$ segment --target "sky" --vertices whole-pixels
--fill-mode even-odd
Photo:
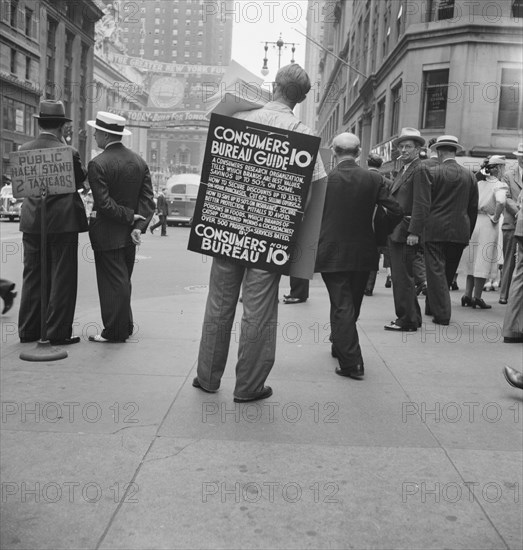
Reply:
[[[317,2],[302,0],[297,1],[283,0],[260,0],[256,1],[242,0],[233,1],[233,11],[230,15],[233,19],[233,29],[232,58],[259,77],[263,77],[260,72],[263,64],[265,42],[275,42],[279,39],[280,35],[285,43],[296,43],[295,61],[304,66],[306,38],[298,33],[295,28],[305,34],[307,13],[313,13]],[[269,44],[269,49],[267,53],[269,73],[264,79],[268,82],[273,81],[278,67],[278,47]],[[286,47],[282,48],[281,61],[281,67],[290,63],[292,57],[291,44]]]

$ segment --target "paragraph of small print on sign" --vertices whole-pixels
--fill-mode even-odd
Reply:
[[[189,250],[213,256],[231,259],[249,267],[289,274],[293,248],[302,218],[319,148],[320,139],[313,136],[214,114],[211,118],[202,173],[202,177],[189,240]]]
[[[50,195],[71,193],[76,191],[74,173],[72,151],[71,147],[58,147],[14,152],[10,153],[10,158],[13,194],[14,198],[31,197],[39,197],[43,188]]]

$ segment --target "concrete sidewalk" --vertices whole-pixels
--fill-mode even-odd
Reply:
[[[522,346],[501,343],[502,306],[497,305],[498,293],[484,295],[495,307],[488,312],[458,306],[460,293],[452,293],[454,312],[449,328],[426,323],[418,333],[398,334],[384,331],[382,326],[393,319],[392,292],[383,287],[384,275],[379,275],[374,296],[365,299],[359,324],[366,374],[362,382],[334,375],[335,361],[330,355],[328,297],[319,277],[312,282],[310,301],[301,305],[280,305],[277,361],[268,381],[275,393],[269,400],[242,405],[233,403],[234,368],[241,308],[239,304],[232,350],[220,391],[211,396],[192,387],[206,292],[201,286],[161,299],[133,300],[133,310],[140,329],[131,343],[103,345],[87,342],[87,335],[97,332],[99,308],[81,312],[78,320],[82,343],[68,348],[69,358],[49,364],[20,361],[19,353],[35,344],[20,344],[9,328],[14,316],[2,318],[2,516],[1,549],[201,549],[208,548],[363,549],[520,549],[523,544],[522,513],[522,392],[510,387],[501,375],[503,364],[522,369]]]

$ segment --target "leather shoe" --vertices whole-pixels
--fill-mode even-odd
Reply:
[[[284,298],[283,303],[286,304],[294,304],[306,302],[306,299],[291,297],[287,297],[289,298]]]
[[[514,387],[521,389],[523,389],[523,375],[514,369],[513,369],[505,365],[503,372],[506,379],[509,384]]]
[[[201,386],[201,385],[199,382],[198,377],[196,377],[193,379],[192,386],[201,390],[207,393],[216,393],[217,390],[209,390]]]
[[[264,386],[261,392],[260,392],[256,395],[255,396],[246,398],[234,397],[233,401],[236,403],[250,402],[259,400],[267,398],[271,396],[272,396],[273,392],[271,387],[269,386]]]
[[[441,320],[434,318],[433,317],[432,322],[435,324],[447,326],[449,325],[449,321]]]
[[[89,335],[88,340],[92,342],[103,343],[123,343],[126,341],[110,340],[105,338],[100,334],[96,334],[98,335],[90,336]]]
[[[384,325],[384,329],[389,331],[404,332],[416,332],[418,328],[410,327],[403,327],[399,325],[398,325],[394,322],[392,322],[388,325]]]
[[[481,298],[477,298],[473,297],[472,300],[471,305],[473,309],[476,309],[477,307],[481,309],[490,309],[493,307],[490,305],[486,304],[484,300]]]
[[[523,337],[504,337],[504,343],[523,343]]]
[[[361,378],[364,374],[364,369],[363,365],[359,364],[349,369],[345,369],[340,367],[335,368],[335,373],[340,376],[355,378]]]
[[[501,298],[499,300],[499,304],[506,305],[508,303],[507,299]]]
[[[4,298],[4,307],[2,311],[2,315],[8,312],[12,307],[14,302],[14,298],[17,296],[17,292],[10,290]]]
[[[73,336],[67,338],[55,340],[54,339],[50,339],[50,343],[51,345],[60,346],[76,344],[80,342],[81,338],[78,336]]]

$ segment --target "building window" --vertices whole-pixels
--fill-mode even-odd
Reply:
[[[11,0],[11,4],[10,5],[11,9],[10,16],[10,26],[16,29],[17,25],[18,7],[18,0]]]
[[[376,142],[381,143],[384,139],[384,132],[385,110],[385,98],[377,103],[377,114],[376,118],[377,122],[376,137]]]
[[[395,135],[399,133],[399,120],[400,116],[401,94],[401,89],[402,85],[400,82],[397,86],[392,89],[391,94],[391,127],[390,134],[391,136]]]
[[[33,12],[31,9],[27,8],[25,10],[25,35],[29,37],[33,36],[32,28]]]
[[[34,119],[32,115],[36,113],[35,107],[9,98],[4,98],[3,107],[4,129],[25,134],[29,136],[34,136]]]
[[[523,0],[513,0],[512,9],[512,16],[516,19],[523,18]]]
[[[498,129],[518,130],[521,126],[521,103],[519,86],[521,73],[519,69],[510,69],[504,68],[501,72],[501,81],[498,120]]]
[[[427,22],[445,20],[454,18],[454,8],[455,0],[429,0],[427,8]]]
[[[11,73],[16,75],[16,66],[17,56],[17,52],[15,49],[11,49],[10,62],[10,71]]]
[[[423,119],[422,128],[444,128],[446,121],[447,98],[448,86],[448,79],[449,73],[448,69],[424,72],[423,112]]]
[[[454,6],[455,0],[440,0],[438,6],[437,16],[437,20],[441,20],[452,19],[454,15]]]
[[[26,57],[25,77],[25,80],[31,80],[31,57],[27,56]]]

